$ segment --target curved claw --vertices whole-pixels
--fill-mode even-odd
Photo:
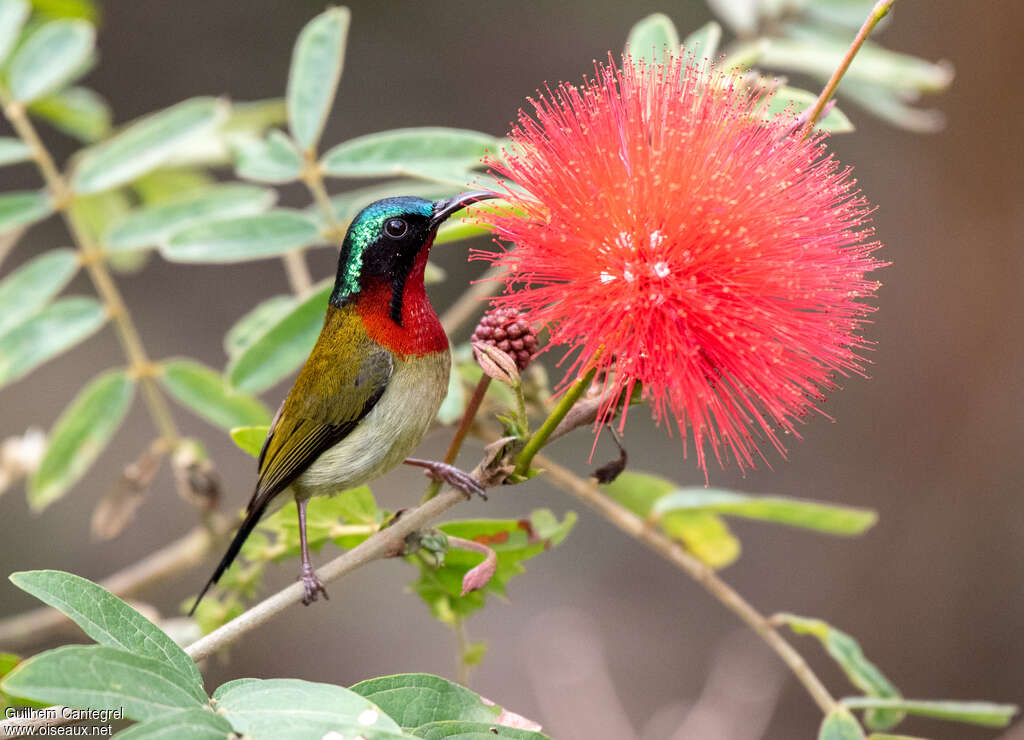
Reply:
[[[445,462],[408,458],[404,462],[410,465],[421,467],[426,469],[428,475],[434,479],[442,481],[462,492],[470,499],[474,494],[480,496],[484,501],[488,500],[485,490],[471,475],[452,465]]]
[[[307,606],[316,601],[319,595],[322,595],[325,600],[329,600],[329,596],[323,583],[315,573],[311,567],[307,568],[303,567],[299,577],[302,582],[305,590],[305,594],[301,602]]]

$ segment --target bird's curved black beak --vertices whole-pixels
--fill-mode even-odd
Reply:
[[[429,223],[430,230],[434,231],[448,218],[458,211],[468,206],[481,201],[500,197],[498,194],[486,191],[468,191],[456,195],[451,198],[434,202],[434,211]]]

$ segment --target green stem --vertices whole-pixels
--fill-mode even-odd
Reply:
[[[528,440],[518,457],[514,475],[524,476],[528,473],[532,461],[562,420],[590,386],[596,373],[596,368],[593,368],[575,382],[562,397],[558,404],[541,426]]]
[[[77,246],[80,258],[115,327],[117,335],[131,366],[131,372],[139,379],[148,409],[155,425],[164,439],[172,446],[180,436],[167,403],[155,378],[157,370],[149,359],[130,313],[116,285],[103,260],[105,252],[84,226],[74,216],[71,205],[75,197],[25,112],[24,104],[12,100],[6,89],[0,88],[0,99],[5,115],[20,138],[29,148],[33,159],[54,199],[56,209],[60,211],[67,227]]]
[[[466,407],[460,424],[444,458],[444,463],[453,464],[478,412],[491,380],[490,376],[482,375]],[[437,495],[442,485],[442,481],[434,480],[428,487],[422,498],[421,503],[428,501]]]
[[[896,0],[878,0],[856,36],[846,54],[824,87],[809,115],[805,128],[808,133],[813,130],[815,125],[822,114],[826,105],[834,94],[839,83],[863,44],[874,28],[891,9]]]

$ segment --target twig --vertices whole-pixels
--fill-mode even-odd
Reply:
[[[26,229],[23,227],[18,227],[0,235],[0,264],[4,261],[13,248],[17,243]]]
[[[622,531],[641,542],[688,574],[714,597],[754,630],[787,665],[826,715],[840,706],[799,653],[776,631],[767,618],[762,615],[734,589],[718,577],[714,570],[687,552],[683,547],[660,532],[643,519],[604,495],[594,483],[581,478],[568,469],[551,460],[538,455],[536,459],[551,481],[595,510]]]
[[[100,581],[100,586],[121,597],[129,597],[178,573],[200,564],[218,537],[205,525],[199,525],[181,538],[158,550],[136,563]],[[15,651],[41,643],[73,624],[63,614],[49,607],[41,607],[0,621],[0,648]],[[226,530],[226,523],[218,517],[220,530]]]
[[[316,153],[313,151],[304,153],[305,160],[301,178],[312,196],[314,203],[318,207],[327,226],[325,237],[331,242],[340,247],[344,238],[324,183],[322,171],[316,159]],[[304,248],[300,247],[283,254],[282,258],[292,291],[300,297],[308,295],[312,289],[313,281],[306,261]]]
[[[806,123],[805,131],[809,133],[814,127],[824,110],[827,103],[834,94],[839,83],[863,44],[874,28],[890,11],[896,0],[878,0],[856,36],[846,54],[828,81],[811,110]]]
[[[459,502],[467,500],[464,493],[447,486],[438,496],[397,518],[391,525],[371,536],[358,545],[317,570],[317,574],[324,583],[329,583],[366,564],[402,552],[406,537],[413,532],[426,527]],[[297,582],[261,602],[234,619],[196,641],[186,648],[186,652],[197,662],[238,640],[243,635],[268,621],[285,609],[301,602],[305,594],[303,584]]]
[[[312,277],[305,259],[303,248],[298,248],[282,254],[282,260],[291,290],[298,297],[304,297],[310,293],[313,283]]]
[[[0,87],[0,101],[5,115],[20,138],[29,148],[32,156],[54,200],[56,210],[59,210],[79,250],[80,260],[85,267],[115,327],[118,337],[131,366],[130,370],[140,381],[150,414],[156,427],[167,442],[173,445],[179,435],[170,410],[155,378],[155,367],[148,357],[131,315],[103,260],[103,250],[74,215],[70,207],[74,197],[65,179],[58,170],[51,155],[42,142],[26,113],[24,104],[12,100],[6,89]]]

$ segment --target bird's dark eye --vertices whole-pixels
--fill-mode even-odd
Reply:
[[[398,218],[391,218],[384,223],[384,232],[386,236],[395,239],[405,236],[408,231],[408,224],[404,219]]]

